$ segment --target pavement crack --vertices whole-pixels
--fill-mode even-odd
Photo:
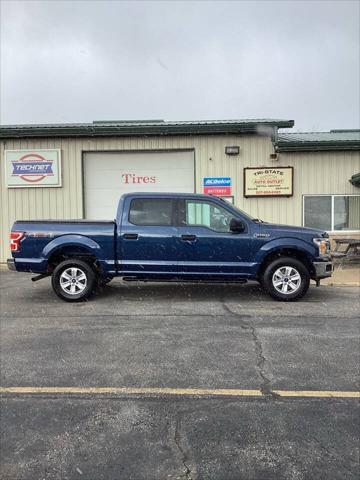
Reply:
[[[181,457],[181,461],[184,468],[184,475],[182,475],[183,478],[187,480],[195,480],[188,462],[188,457],[184,448],[182,447],[181,442],[181,437],[180,428],[181,424],[180,419],[181,418],[177,417],[175,422],[174,441],[175,444],[179,452]]]
[[[255,327],[244,320],[244,316],[235,312],[231,310],[225,302],[222,303],[227,312],[235,316],[239,319],[239,323],[240,327],[250,333],[254,344],[256,357],[256,368],[261,379],[260,391],[264,396],[272,398],[280,398],[280,396],[273,391],[271,387],[271,383],[270,379],[266,376],[265,371],[265,366],[267,361],[264,353],[262,343],[258,335]]]

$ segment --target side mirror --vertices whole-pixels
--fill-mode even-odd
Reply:
[[[240,233],[245,231],[245,227],[244,223],[240,220],[236,218],[232,218],[229,226],[231,232],[236,233]]]

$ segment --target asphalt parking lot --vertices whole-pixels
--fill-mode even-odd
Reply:
[[[303,301],[289,304],[274,302],[261,292],[256,284],[236,285],[123,284],[116,279],[94,299],[86,303],[66,304],[54,296],[48,279],[32,284],[29,276],[1,270],[1,479],[56,479],[118,480],[127,479],[225,479],[359,479],[359,399],[353,394],[359,390],[359,287],[312,287]]]

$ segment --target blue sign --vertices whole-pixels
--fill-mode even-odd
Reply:
[[[52,165],[53,163],[52,161],[48,161],[36,162],[33,161],[29,162],[20,161],[18,162],[12,162],[13,168],[12,175],[24,175],[37,174],[41,173],[42,174],[53,175]]]
[[[203,182],[203,186],[206,187],[230,187],[231,185],[231,177],[204,177]]]

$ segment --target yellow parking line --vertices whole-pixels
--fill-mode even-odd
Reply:
[[[261,390],[216,389],[180,388],[158,388],[146,387],[142,388],[124,387],[0,387],[0,393],[34,394],[98,394],[102,394],[147,395],[168,395],[191,396],[204,396],[215,395],[222,396],[226,395],[235,396],[262,396]]]
[[[260,390],[238,389],[213,389],[191,388],[150,388],[146,387],[142,388],[122,387],[0,387],[0,393],[7,394],[11,393],[16,394],[86,394],[98,395],[100,394],[133,395],[149,395],[172,396],[221,396],[244,397],[260,397],[264,396]],[[327,390],[323,391],[301,390],[296,391],[278,390],[273,390],[273,393],[283,397],[288,397],[329,398],[360,398],[360,391],[332,391]]]
[[[308,390],[300,391],[302,390],[297,391],[293,391],[273,390],[274,393],[282,397],[299,397],[322,398],[360,398],[360,391],[316,391]]]

